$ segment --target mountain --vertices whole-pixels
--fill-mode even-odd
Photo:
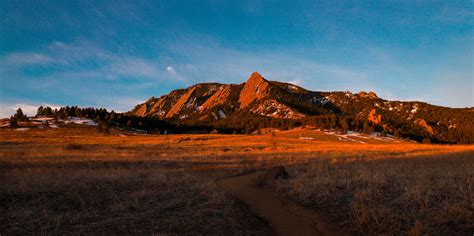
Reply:
[[[278,126],[292,124],[309,124],[319,126],[323,128],[339,128],[357,130],[368,132],[377,131],[388,134],[400,135],[420,141],[425,140],[447,143],[474,143],[474,108],[452,108],[436,106],[421,102],[412,102],[390,101],[380,98],[373,92],[361,92],[354,94],[350,92],[323,92],[311,91],[292,84],[268,80],[255,71],[244,84],[200,83],[184,89],[179,89],[158,98],[151,97],[144,103],[137,105],[127,114],[141,116],[154,117],[178,124],[213,126],[223,128],[235,129],[247,127],[256,120],[260,123],[250,125],[255,129],[271,126]]]

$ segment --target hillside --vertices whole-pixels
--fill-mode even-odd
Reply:
[[[197,125],[232,130],[240,132],[247,132],[267,127],[273,127],[286,129],[296,125],[306,124],[328,129],[354,130],[368,133],[373,132],[380,132],[382,136],[386,134],[410,138],[418,141],[448,143],[474,143],[474,108],[451,108],[432,105],[422,102],[412,102],[390,101],[380,98],[373,92],[325,92],[311,91],[292,84],[268,80],[255,71],[244,84],[235,84],[203,83],[191,86],[185,89],[179,89],[158,98],[151,97],[144,103],[137,105],[127,114],[141,116],[154,117],[180,125]]]

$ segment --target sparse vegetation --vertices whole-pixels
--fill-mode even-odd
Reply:
[[[0,234],[143,234],[160,233],[183,234],[225,234],[230,231],[239,234],[264,235],[272,232],[261,219],[251,215],[249,210],[218,188],[213,178],[192,169],[200,165],[181,161],[164,160],[158,157],[161,153],[153,150],[154,145],[147,148],[138,144],[130,146],[107,143],[107,138],[89,128],[62,132],[51,135],[47,132],[33,132],[31,137],[22,133],[2,130],[0,169],[0,198],[2,203],[0,207]],[[98,137],[101,141],[96,144],[83,143],[88,141],[88,135],[96,135],[91,138],[95,143]],[[22,142],[29,139],[32,143]]]
[[[290,168],[293,177],[288,181],[277,180],[267,183],[272,189],[332,218],[333,222],[338,222],[348,230],[354,233],[399,235],[417,232],[416,235],[461,235],[474,232],[474,213],[473,209],[474,189],[474,161],[472,152],[462,155],[401,159],[384,159],[364,161],[346,161],[325,159],[315,160],[312,164]]]
[[[197,135],[148,135],[113,129],[106,135],[91,127],[73,126],[77,128],[14,130],[0,128],[0,192],[1,234],[85,234],[92,233],[115,234],[125,233],[218,234],[272,234],[269,226],[215,184],[215,180],[221,177],[258,170],[281,164],[289,167],[291,179],[287,182],[273,182],[275,190],[330,216],[336,224],[361,232],[400,233],[418,227],[421,232],[463,232],[470,227],[468,222],[472,217],[472,208],[466,208],[472,196],[472,179],[465,176],[473,162],[465,155],[472,155],[474,146],[447,146],[389,142],[368,139],[366,144],[342,142],[335,136],[315,131],[298,129],[252,136],[207,134]],[[329,201],[329,197],[342,200],[322,208],[317,205]],[[403,211],[397,208],[404,198],[409,199]],[[424,198],[428,196],[427,208],[420,212]],[[442,158],[432,158],[450,153],[457,156]],[[315,140],[300,140],[301,135],[310,136]],[[387,205],[379,211],[372,210],[381,204]],[[389,228],[381,229],[387,222],[395,224]],[[409,191],[404,195],[398,196],[396,191]],[[358,218],[361,225],[352,228]],[[349,199],[356,205],[347,207]],[[439,213],[440,209],[448,209],[447,213]],[[414,159],[425,156],[424,162]],[[407,217],[399,216],[400,212],[407,213]],[[341,216],[352,216],[341,221]],[[387,218],[380,218],[383,213]]]

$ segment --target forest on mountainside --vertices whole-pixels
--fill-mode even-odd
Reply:
[[[98,129],[106,132],[112,127],[119,127],[140,130],[144,132],[159,134],[182,133],[208,133],[245,134],[258,134],[260,129],[269,127],[281,130],[286,130],[301,126],[309,126],[325,130],[335,130],[341,133],[352,131],[366,133],[378,132],[380,136],[392,135],[397,138],[408,139],[426,143],[469,144],[474,143],[474,132],[472,122],[468,117],[462,115],[466,113],[453,114],[451,110],[449,116],[454,118],[461,124],[471,124],[464,127],[460,127],[443,129],[435,128],[432,134],[420,126],[413,125],[396,116],[390,116],[394,113],[382,114],[385,121],[382,125],[368,120],[341,114],[326,114],[307,116],[301,119],[287,119],[275,118],[249,113],[243,111],[223,119],[214,119],[210,118],[206,120],[192,119],[181,122],[175,119],[162,119],[152,116],[138,116],[125,113],[118,113],[101,108],[82,108],[75,106],[68,106],[57,109],[53,109],[49,107],[38,107],[37,116],[45,116],[57,119],[67,119],[67,117],[81,117],[91,119],[98,123]],[[434,114],[423,114],[423,116],[435,119],[440,116],[447,115],[445,110],[440,109]],[[16,115],[10,119],[18,119]]]

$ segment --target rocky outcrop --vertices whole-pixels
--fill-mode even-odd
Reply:
[[[224,85],[208,99],[202,104],[200,111],[205,111],[214,107],[222,105],[227,102],[230,95],[232,91],[230,90],[232,89],[231,85]]]
[[[178,99],[178,100],[166,114],[166,118],[170,118],[176,115],[184,106],[192,96],[196,90],[196,88],[197,87],[193,86],[183,95]]]
[[[269,86],[270,85],[268,81],[263,78],[258,72],[254,72],[249,78],[245,84],[240,94],[239,100],[240,104],[240,109],[242,109],[246,107],[251,103],[256,100],[258,100],[264,98],[267,94],[267,90]]]
[[[349,92],[324,92],[312,91],[287,83],[267,80],[257,72],[253,72],[244,84],[235,84],[202,83],[183,89],[172,90],[169,94],[157,98],[151,97],[145,102],[136,106],[128,114],[143,116],[153,116],[173,122],[209,125],[216,121],[218,125],[239,124],[242,119],[252,119],[259,116],[264,116],[279,119],[306,119],[311,120],[313,116],[327,115],[346,116],[362,122],[368,121],[371,125],[382,127],[388,133],[392,133],[396,130],[415,132],[422,131],[421,136],[428,136],[438,139],[437,141],[453,143],[460,137],[464,137],[465,142],[470,142],[474,126],[471,121],[474,114],[472,108],[451,108],[441,107],[419,102],[388,101],[380,98],[373,92],[360,92],[356,94]],[[229,120],[219,123],[220,118]],[[451,135],[455,132],[464,135]],[[426,132],[420,130],[421,126]]]
[[[375,92],[369,91],[368,93],[364,91],[362,91],[357,94],[359,98],[364,98],[377,99],[378,97]]]
[[[152,107],[156,101],[157,99],[153,96],[152,96],[144,103],[136,105],[132,111],[135,114],[139,116],[144,116],[149,113]]]
[[[297,119],[305,117],[306,116],[298,112],[284,104],[278,102],[278,101],[272,99],[268,99],[261,103],[254,105],[249,111],[253,113],[271,117],[276,118]]]
[[[377,112],[375,108],[374,108],[369,112],[368,117],[368,121],[370,121],[374,124],[378,124],[382,121],[382,117],[381,115],[377,115]]]
[[[424,119],[417,119],[413,122],[416,124],[424,128],[428,133],[433,134],[434,134],[433,128],[429,125],[428,124]]]

